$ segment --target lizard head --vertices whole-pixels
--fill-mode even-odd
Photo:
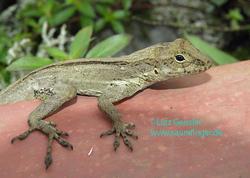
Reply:
[[[205,55],[203,54],[197,49],[189,42],[183,39],[176,39],[176,40],[170,43],[163,43],[156,45],[159,47],[157,51],[159,56],[160,56],[161,61],[159,65],[160,68],[164,75],[175,77],[185,75],[199,73],[204,71],[208,69],[213,65],[211,60]]]

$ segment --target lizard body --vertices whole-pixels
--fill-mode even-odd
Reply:
[[[115,134],[115,140],[113,145],[115,150],[119,147],[120,143],[119,139],[122,137],[126,146],[132,151],[132,145],[127,136],[137,137],[131,130],[135,126],[131,123],[125,123],[121,120],[121,116],[114,106],[114,103],[131,96],[137,92],[157,82],[185,75],[198,73],[207,70],[212,64],[210,60],[202,54],[188,42],[182,39],[178,39],[170,43],[160,43],[144,49],[135,52],[129,55],[113,58],[91,59],[82,59],[52,64],[46,67],[38,69],[30,73],[7,88],[0,93],[0,104],[12,103],[23,100],[29,100],[37,98],[43,102],[30,114],[28,119],[29,129],[20,135],[12,139],[12,144],[16,139],[23,140],[33,131],[38,130],[48,135],[48,146],[45,161],[46,168],[48,168],[52,162],[52,158],[51,153],[52,143],[54,139],[63,146],[73,149],[72,145],[61,137],[68,134],[56,128],[55,124],[44,120],[47,116],[52,114],[66,102],[72,99],[77,95],[85,95],[98,97],[98,105],[101,110],[106,113],[109,119],[111,119],[113,125],[112,129],[101,134],[101,136]]]

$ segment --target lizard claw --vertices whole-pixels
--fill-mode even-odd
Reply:
[[[115,139],[113,145],[115,152],[120,145],[120,137],[122,137],[124,144],[128,147],[130,151],[133,151],[133,147],[131,142],[130,141],[128,137],[129,136],[135,139],[138,139],[138,136],[132,131],[129,129],[134,129],[135,127],[136,126],[132,123],[115,122],[112,128],[112,129],[102,133],[100,136],[101,137],[109,135],[115,134]]]
[[[46,171],[48,169],[52,162],[53,161],[52,158],[51,154],[47,154],[45,158],[45,162],[44,162],[46,167]]]

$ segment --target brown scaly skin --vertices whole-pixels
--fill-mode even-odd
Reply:
[[[51,149],[53,140],[55,140],[60,144],[66,148],[73,149],[72,145],[62,138],[62,136],[67,136],[67,133],[59,130],[53,122],[48,122],[43,120],[49,115],[53,113],[66,102],[72,99],[78,95],[86,95],[98,97],[98,106],[108,117],[112,121],[113,127],[109,130],[101,134],[101,137],[107,135],[115,134],[115,140],[113,144],[115,151],[119,146],[121,136],[125,144],[132,152],[133,148],[128,136],[137,139],[136,135],[132,130],[135,126],[131,123],[126,123],[121,120],[121,116],[115,107],[114,103],[131,96],[137,92],[157,82],[180,76],[199,73],[204,71],[211,67],[212,63],[207,57],[202,54],[188,42],[182,39],[178,39],[170,43],[160,43],[144,49],[135,52],[129,55],[113,58],[91,59],[82,59],[53,64],[43,68],[34,71],[19,80],[0,93],[0,104],[12,103],[23,100],[29,100],[37,98],[43,102],[30,114],[28,119],[29,129],[20,135],[12,139],[12,143],[16,140],[23,140],[32,132],[36,130],[40,131],[48,136],[48,145],[45,160],[46,169],[51,165],[52,161]]]

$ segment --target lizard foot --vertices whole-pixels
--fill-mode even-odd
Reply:
[[[23,140],[29,136],[29,134],[36,130],[38,130],[47,135],[48,137],[48,141],[47,152],[45,158],[45,165],[47,170],[50,165],[51,165],[52,161],[52,144],[53,140],[55,140],[61,145],[72,150],[73,150],[73,146],[68,142],[61,137],[64,136],[68,136],[68,133],[60,130],[55,127],[56,126],[54,122],[41,120],[37,123],[39,124],[34,124],[34,126],[30,125],[30,128],[26,131],[19,135],[15,137],[11,140],[11,143],[13,143],[17,140]]]
[[[120,136],[122,137],[124,144],[128,147],[130,151],[133,151],[132,143],[129,141],[128,136],[129,136],[135,139],[138,139],[138,136],[132,131],[130,130],[135,128],[135,125],[132,123],[115,122],[112,128],[112,129],[109,130],[105,132],[101,133],[100,137],[106,136],[109,135],[115,134],[115,140],[113,144],[113,145],[115,152],[120,145]]]

